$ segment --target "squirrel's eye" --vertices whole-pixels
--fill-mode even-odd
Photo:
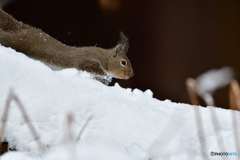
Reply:
[[[125,65],[127,64],[125,60],[122,60],[121,63],[123,66],[127,66]]]

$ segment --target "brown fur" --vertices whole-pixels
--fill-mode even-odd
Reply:
[[[0,44],[14,49],[19,52],[21,52],[32,58],[40,60],[45,62],[51,65],[57,66],[63,68],[69,68],[73,67],[79,70],[83,70],[100,75],[110,74],[112,77],[122,79],[127,79],[133,76],[133,71],[129,60],[126,55],[129,46],[128,39],[121,31],[120,35],[120,39],[116,47],[109,49],[105,49],[98,47],[74,47],[66,45],[53,38],[47,34],[42,31],[31,26],[18,21],[8,14],[1,9],[0,10]],[[123,60],[127,61],[126,66],[122,65],[121,62]]]

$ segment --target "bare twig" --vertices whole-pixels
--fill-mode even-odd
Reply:
[[[199,91],[198,85],[195,79],[191,78],[188,78],[186,81],[186,85],[188,92],[190,100],[192,105],[199,105],[198,96],[201,97],[207,106],[215,106],[215,103],[213,98],[211,94],[207,93],[203,93]]]
[[[236,110],[240,110],[240,90],[238,82],[235,79],[231,81],[229,91],[229,97],[230,109],[234,110],[238,109]]]
[[[188,78],[186,81],[186,85],[187,89],[190,99],[192,105],[199,105],[199,103],[197,97],[197,93],[196,88],[197,90],[197,85],[196,81],[192,78]]]
[[[214,106],[215,105],[214,100],[211,94],[207,93],[202,93],[198,87],[198,85],[195,79],[191,78],[189,78],[186,80],[186,84],[188,92],[190,99],[192,105],[199,105],[198,96],[201,97],[206,104],[206,105],[210,106]]]
[[[206,146],[206,140],[203,127],[201,114],[200,111],[199,107],[197,106],[193,106],[194,108],[195,119],[197,127],[198,137],[200,144],[201,153],[203,156],[207,153]],[[208,156],[205,156],[205,159],[209,159]]]
[[[68,139],[73,139],[72,132],[71,131],[73,120],[73,115],[70,113],[68,113],[67,116],[67,128],[68,126],[67,131],[68,131],[67,134]]]
[[[240,148],[239,141],[240,143],[239,138],[239,130],[238,132],[239,125],[237,119],[236,120],[237,114],[240,114],[236,111],[232,111],[232,118],[233,130],[235,147],[238,153],[240,152]]]
[[[8,116],[9,109],[10,105],[10,103],[13,97],[13,93],[12,90],[11,90],[7,98],[6,103],[4,110],[4,111],[1,123],[0,136],[0,142],[2,142],[4,133],[5,131],[6,123]],[[1,148],[1,143],[0,146]]]
[[[166,152],[167,149],[174,139],[174,138],[179,135],[175,133],[180,133],[184,127],[183,127],[180,125],[175,126],[174,125],[174,120],[179,114],[179,112],[177,110],[174,112],[169,116],[170,118],[165,121],[167,122],[163,125],[162,125],[161,129],[158,134],[157,138],[155,138],[155,140],[150,145],[148,149],[151,153],[151,157],[152,159],[156,159],[160,157],[160,153],[162,157],[162,159],[167,160],[172,158],[169,156],[168,152]],[[173,127],[174,126],[175,131],[174,129],[174,133],[172,132],[168,132],[168,133],[165,131],[171,131]],[[166,132],[168,135],[167,135],[168,137],[170,133],[171,134],[171,138],[165,138],[166,136]]]
[[[63,145],[67,147],[68,147],[74,144],[75,141],[72,131],[73,115],[71,113],[67,113],[66,118],[66,124],[64,124],[63,132],[64,134],[62,141]]]
[[[37,134],[35,129],[32,124],[23,106],[19,99],[13,91],[11,90],[6,101],[6,104],[2,120],[2,126],[0,130],[0,139],[2,142],[3,135],[5,131],[6,123],[8,116],[9,112],[7,111],[9,110],[11,101],[15,101],[21,112],[23,117],[29,128],[33,136],[35,141],[37,141],[37,142],[40,152],[43,152],[44,150],[45,149],[43,144],[41,143],[40,138]]]
[[[217,132],[217,130],[220,129],[219,120],[218,122],[217,116],[215,110],[215,108],[213,107],[209,107],[210,112],[211,116],[211,118],[215,132],[216,134]],[[216,135],[215,138],[216,136],[216,141],[218,145],[220,150],[222,151],[226,151],[226,148],[224,143],[223,140],[221,132],[219,130],[219,134]],[[227,159],[228,159],[228,157],[224,157],[224,158],[223,157],[222,155],[222,159]]]
[[[229,89],[229,108],[232,110],[236,110],[236,106],[235,103],[236,105],[236,100],[234,95],[232,83],[231,82]]]
[[[231,81],[229,89],[229,97],[230,109],[235,110],[240,110],[240,91],[238,82],[235,79]],[[232,112],[232,118],[233,130],[235,142],[235,146],[238,153],[240,151],[239,138],[239,134],[238,130],[239,126],[238,125],[238,121],[236,120],[237,114],[239,112],[233,111]]]
[[[81,129],[76,139],[76,143],[79,141],[85,129],[86,128],[90,121],[93,117],[93,115],[90,115]]]

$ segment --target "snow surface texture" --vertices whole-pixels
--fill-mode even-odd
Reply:
[[[91,75],[85,72],[80,72],[75,69],[66,69],[59,71],[53,71],[41,62],[29,58],[22,54],[11,49],[0,46],[0,116],[2,117],[5,104],[10,88],[12,88],[23,104],[37,132],[41,136],[41,141],[47,148],[46,153],[39,153],[37,144],[30,132],[16,104],[12,102],[4,137],[9,143],[10,147],[15,147],[19,152],[9,152],[1,156],[1,160],[43,160],[73,160],[77,159],[86,160],[145,160],[154,159],[158,160],[167,159],[173,160],[200,159],[222,159],[218,156],[210,157],[210,152],[236,152],[234,133],[234,127],[240,134],[240,130],[232,125],[233,123],[239,123],[239,111],[234,111],[209,107],[205,108],[186,104],[174,103],[168,100],[162,101],[153,98],[153,94],[149,89],[144,92],[137,89],[126,89],[122,88],[117,84],[111,87],[103,84],[91,78]],[[73,116],[72,131],[72,136],[76,137],[89,116],[93,114],[92,120],[90,121],[77,145],[63,145],[64,136],[66,131],[66,115],[71,112]],[[219,125],[213,124],[211,109],[215,111]],[[202,122],[202,128],[197,127],[196,118],[201,114]],[[204,144],[204,154],[201,153],[201,144]],[[204,135],[205,139],[199,138],[198,134]],[[221,137],[225,145],[219,144]],[[233,156],[229,159],[236,159],[240,156]],[[225,150],[221,150],[221,146],[225,146]]]

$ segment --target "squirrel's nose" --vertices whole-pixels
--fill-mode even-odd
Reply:
[[[133,77],[134,73],[132,71],[128,71],[124,73],[126,74],[125,75],[129,77],[127,78],[129,78]]]

